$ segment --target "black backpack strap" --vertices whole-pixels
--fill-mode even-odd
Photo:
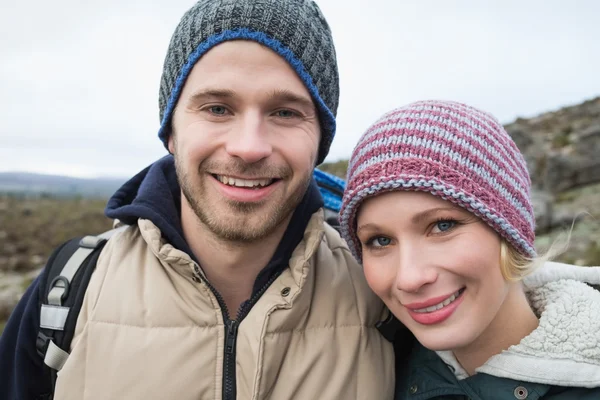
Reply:
[[[45,277],[40,284],[40,327],[36,344],[37,352],[51,370],[52,386],[54,386],[57,372],[62,368],[68,357],[68,352],[74,333],[77,320],[90,279],[102,249],[110,236],[127,227],[122,227],[104,233],[98,236],[88,236],[70,240],[57,249],[50,258],[46,266]]]
[[[395,341],[399,332],[406,328],[402,324],[394,315],[389,309],[387,312],[388,314],[386,319],[377,323],[376,327],[384,338],[391,342]]]

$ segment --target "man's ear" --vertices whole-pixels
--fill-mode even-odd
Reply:
[[[174,132],[171,132],[171,133],[168,138],[168,150],[171,155],[173,155],[175,151],[174,136]]]

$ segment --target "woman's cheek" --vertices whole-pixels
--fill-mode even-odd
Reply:
[[[381,265],[383,260],[379,258],[376,260],[363,258],[363,266],[366,279],[370,287],[379,297],[383,298],[387,296],[394,280],[393,274],[390,274],[391,268]]]

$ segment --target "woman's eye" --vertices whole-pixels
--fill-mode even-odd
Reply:
[[[391,241],[392,240],[386,237],[376,237],[372,239],[371,239],[369,244],[373,246],[374,247],[384,247],[390,245]]]
[[[225,115],[227,111],[227,110],[225,107],[221,106],[211,106],[210,108],[209,106],[209,110],[212,114],[219,115]]]
[[[436,222],[436,223],[434,227],[434,231],[436,230],[440,232],[446,232],[454,228],[457,223],[456,221],[452,220],[443,220]]]

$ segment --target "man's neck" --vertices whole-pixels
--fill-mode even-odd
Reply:
[[[506,350],[513,345],[517,345],[525,337],[538,327],[539,321],[528,303],[520,283],[513,283],[502,306],[495,318],[484,332],[468,347],[452,351],[456,358],[469,375],[475,374],[475,369],[483,365],[489,358]]]
[[[200,266],[211,285],[216,289],[223,299],[228,310],[230,319],[234,319],[242,303],[251,297],[254,283],[258,275],[272,258],[283,236],[291,216],[269,235],[259,240],[249,243],[231,242],[218,237],[203,224],[199,220],[191,208],[182,204],[181,214],[183,233],[187,243],[199,262]]]

